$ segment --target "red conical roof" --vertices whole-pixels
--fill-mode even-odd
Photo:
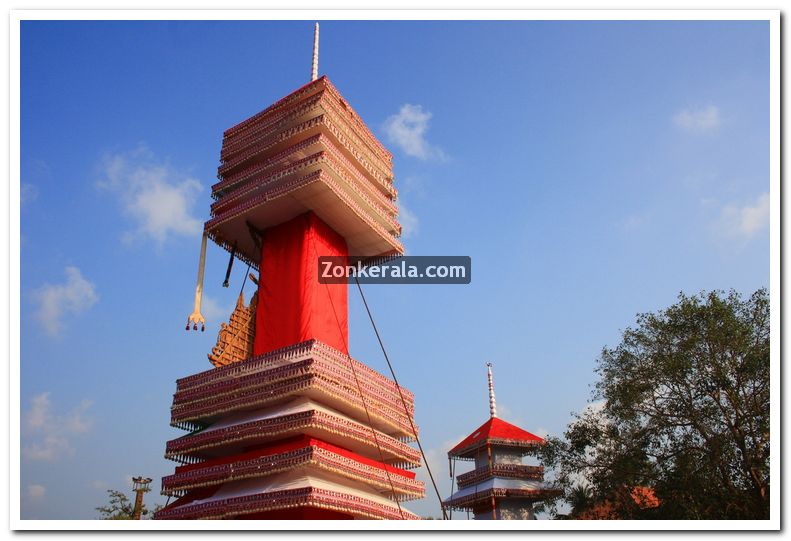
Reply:
[[[449,456],[462,457],[488,443],[518,447],[528,447],[544,443],[544,439],[496,417],[492,417],[448,452]]]

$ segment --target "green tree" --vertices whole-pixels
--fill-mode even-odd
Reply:
[[[95,508],[100,514],[100,519],[107,520],[133,520],[134,505],[124,493],[120,491],[108,489],[109,501],[108,505]],[[142,517],[147,519],[147,515],[152,514],[146,507],[145,503],[143,503],[142,510]],[[153,512],[158,511],[162,506],[156,505]]]
[[[568,502],[571,506],[570,518],[574,518],[583,512],[591,508],[593,504],[593,493],[589,486],[578,484],[570,488]]]
[[[733,290],[727,294],[718,291],[692,296],[680,295],[677,303],[664,311],[639,315],[636,327],[625,330],[620,344],[613,349],[604,348],[597,362],[598,381],[593,392],[591,404],[568,427],[563,438],[550,438],[547,445],[538,451],[543,463],[552,470],[566,502],[589,506],[594,502],[615,501],[620,518],[714,519],[769,519],[769,304],[767,291],[762,289],[745,299]],[[633,487],[650,487],[660,502],[659,506],[644,506],[627,496]],[[591,492],[584,497],[574,489],[582,479]],[[551,511],[557,516],[557,502],[550,503]]]

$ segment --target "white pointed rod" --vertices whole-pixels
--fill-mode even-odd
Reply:
[[[206,255],[207,235],[205,232],[202,238],[199,262],[197,283],[196,288],[194,308],[193,312],[189,315],[186,329],[190,330],[191,323],[193,330],[197,330],[198,323],[201,323],[201,331],[205,330],[205,319],[201,313],[202,291],[204,279],[205,259]]]
[[[311,77],[311,81],[317,80],[318,76],[318,66],[319,44],[319,24],[320,23],[316,22],[314,28],[314,36],[313,51],[312,62]]]
[[[486,366],[487,366],[488,378],[489,403],[490,409],[490,416],[493,418],[497,417],[496,404],[494,388],[493,380],[492,367],[492,363],[487,361]]]

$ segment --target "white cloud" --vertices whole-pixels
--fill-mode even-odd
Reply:
[[[437,159],[443,161],[447,157],[441,149],[428,143],[426,135],[432,115],[429,111],[425,111],[421,105],[403,104],[398,113],[387,118],[384,124],[385,133],[389,141],[398,147],[408,155],[423,160]]]
[[[456,437],[446,440],[440,444],[438,448],[429,448],[425,449],[426,458],[442,499],[446,498],[450,495],[451,483],[447,453],[451,449],[465,438],[468,434],[463,434]],[[425,484],[426,498],[419,503],[415,503],[413,511],[423,516],[432,516],[436,518],[441,518],[442,514],[437,501],[428,471],[424,464],[416,470],[416,480],[421,481]],[[470,469],[470,463],[462,461],[457,461],[456,476]]]
[[[599,414],[605,410],[606,401],[602,399],[597,401],[590,402],[586,404],[581,413],[581,417],[589,414],[591,415],[595,415]]]
[[[60,332],[63,326],[62,319],[66,314],[78,314],[86,310],[95,304],[99,298],[94,284],[84,278],[77,267],[70,266],[65,268],[67,279],[64,284],[45,284],[33,292],[33,298],[39,306],[35,316],[49,335],[54,336]]]
[[[26,416],[26,425],[29,429],[34,430],[42,429],[49,421],[51,416],[50,408],[49,393],[41,393],[32,399],[32,405]]]
[[[208,322],[224,322],[228,320],[233,310],[233,307],[219,303],[218,301],[204,293],[202,297],[201,312]]]
[[[650,217],[648,213],[634,213],[636,214],[631,214],[624,218],[620,223],[621,228],[625,231],[629,232],[637,230],[642,228],[649,223]]]
[[[706,107],[698,109],[685,109],[676,113],[673,117],[673,121],[675,125],[687,131],[700,133],[714,131],[720,126],[721,120],[719,110],[716,106],[710,105]]]
[[[64,456],[73,454],[73,450],[66,439],[60,436],[49,435],[44,437],[41,441],[32,443],[24,447],[22,451],[24,458],[31,461],[40,461],[53,462]]]
[[[399,215],[398,219],[402,226],[402,237],[408,238],[417,233],[419,228],[419,220],[417,216],[402,204],[399,204]]]
[[[424,177],[416,175],[409,175],[404,177],[400,177],[398,180],[398,188],[401,194],[413,194],[421,198],[426,196],[426,180]]]
[[[546,439],[549,434],[549,430],[543,427],[539,427],[533,431],[532,432],[536,435],[540,437]]]
[[[202,188],[201,183],[190,176],[156,160],[152,152],[143,145],[131,152],[112,154],[104,157],[100,166],[101,179],[96,185],[116,195],[124,212],[135,222],[136,228],[125,233],[122,238],[128,241],[148,238],[153,239],[159,247],[172,235],[196,236],[202,229],[202,222],[192,214],[192,209]]]
[[[91,483],[91,487],[94,489],[103,491],[107,489],[108,489],[109,485],[104,481],[100,480],[93,480]]]
[[[36,200],[39,194],[39,190],[37,186],[33,184],[27,183],[22,183],[20,187],[20,202],[23,207],[26,204]]]
[[[518,426],[528,429],[522,425],[524,425],[522,417],[511,409],[508,405],[502,402],[497,402],[497,408],[498,418],[499,418],[517,426]]]
[[[27,486],[27,494],[30,500],[35,501],[41,501],[46,493],[46,487],[36,484],[32,484]]]
[[[721,211],[718,227],[728,237],[748,240],[756,234],[768,226],[770,209],[769,206],[769,193],[763,193],[754,202],[746,204],[742,206],[732,205],[725,206]]]
[[[44,461],[53,462],[64,456],[69,456],[73,454],[74,450],[69,440],[72,436],[89,431],[92,425],[92,421],[84,416],[92,402],[85,400],[71,411],[63,415],[53,413],[48,391],[32,397],[30,409],[23,415],[23,428],[30,441],[22,447],[22,454],[25,459],[33,461]]]
[[[92,401],[87,400],[83,400],[78,407],[77,407],[69,413],[60,421],[66,431],[74,434],[87,432],[91,429],[93,424],[92,420],[83,416],[92,405]]]

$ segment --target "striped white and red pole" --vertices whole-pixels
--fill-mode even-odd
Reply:
[[[489,396],[490,416],[493,418],[497,417],[496,404],[494,389],[492,370],[492,365],[491,361],[486,363],[488,374],[488,388]]]
[[[318,67],[319,45],[319,24],[320,23],[316,22],[314,28],[314,36],[313,51],[311,71],[311,81],[317,80],[318,76]]]

